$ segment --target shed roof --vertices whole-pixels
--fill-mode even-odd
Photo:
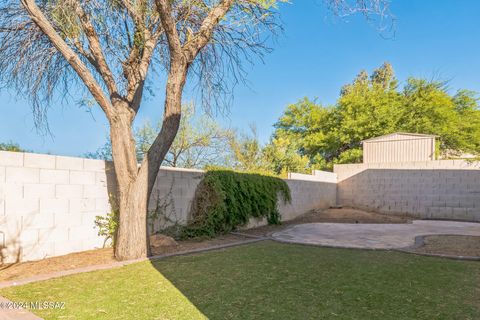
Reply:
[[[376,137],[375,137],[361,141],[361,143],[368,142],[380,141],[385,140],[389,140],[388,138],[394,137],[395,136],[399,136],[398,140],[402,140],[401,137],[414,137],[422,139],[423,138],[432,138],[439,137],[436,135],[427,134],[411,133],[400,132],[396,132],[389,134]]]

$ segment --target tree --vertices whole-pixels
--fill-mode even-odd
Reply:
[[[429,81],[422,79],[409,78],[403,88],[399,88],[391,64],[385,63],[370,75],[364,70],[350,84],[344,85],[335,106],[322,106],[305,98],[295,104],[288,106],[285,112],[276,124],[275,138],[283,138],[296,154],[308,157],[310,166],[314,168],[332,169],[333,163],[350,163],[361,162],[362,156],[361,141],[370,138],[398,131],[434,134],[439,136],[440,152],[447,154],[469,152],[475,154],[480,154],[480,114],[476,94],[467,90],[459,90],[454,96],[448,92],[445,83],[438,81]]]
[[[221,128],[210,116],[204,115],[197,118],[194,117],[194,109],[193,105],[189,105],[186,109],[182,118],[179,131],[164,161],[167,166],[189,168],[203,168],[210,165],[214,165],[223,166],[227,164],[230,151],[229,148],[229,142],[233,134],[231,130]]]
[[[164,160],[165,166],[188,168],[196,168],[200,169],[209,165],[226,166],[229,158],[230,151],[229,146],[233,134],[232,130],[224,129],[208,115],[204,114],[196,118],[193,104],[188,104],[183,107],[183,113],[178,132]],[[155,139],[161,126],[161,120],[155,127],[148,121],[134,131],[134,135],[136,143],[137,160],[141,162],[147,153]],[[108,140],[104,145],[94,152],[85,154],[89,158],[108,160],[112,160],[111,145]]]
[[[192,168],[196,168],[200,169],[210,165],[224,166],[228,160],[229,142],[233,134],[231,130],[221,128],[209,115],[205,114],[195,118],[195,109],[193,104],[186,104],[184,108],[177,135],[168,152],[164,160],[165,165],[173,167]],[[137,149],[138,156],[141,160],[147,153],[156,136],[156,133],[162,124],[158,122],[157,129],[153,128],[148,122],[136,131]]]
[[[264,160],[267,164],[268,169],[274,173],[283,177],[286,177],[289,172],[304,173],[311,173],[310,166],[308,157],[300,154],[295,150],[294,145],[288,138],[281,136],[276,137],[274,136],[264,148],[263,153]]]
[[[480,112],[478,109],[478,100],[473,92],[465,90],[460,90],[454,95],[449,95],[446,83],[439,81],[429,81],[422,79],[409,79],[404,89],[403,96],[405,100],[404,105],[404,110],[399,120],[399,130],[403,131],[428,133],[438,135],[440,151],[443,153],[447,152],[452,153],[462,153],[467,152],[476,154],[480,154],[479,142],[478,138],[480,134]]]
[[[107,135],[107,142],[102,146],[93,152],[88,152],[82,155],[82,156],[86,158],[93,159],[108,161],[112,161],[112,147],[110,141],[110,140]]]
[[[240,171],[262,173],[270,174],[267,163],[266,164],[262,146],[259,141],[255,125],[251,124],[250,127],[250,133],[237,133],[230,138],[230,145],[233,161],[233,168]]]
[[[115,254],[118,259],[133,259],[143,257],[148,254],[146,219],[147,203],[161,164],[174,140],[180,124],[182,112],[182,95],[187,79],[200,88],[204,102],[221,102],[223,94],[229,94],[224,82],[228,79],[237,80],[243,76],[242,61],[252,60],[252,55],[261,55],[269,50],[266,39],[277,27],[275,5],[285,0],[116,0],[112,1],[46,0],[0,0],[0,82],[31,98],[36,121],[41,124],[45,117],[45,107],[56,94],[76,94],[78,87],[71,84],[78,81],[103,111],[109,122],[113,159],[118,186],[119,228]],[[139,110],[151,69],[166,77],[163,125],[139,167],[137,161],[132,124]],[[366,15],[385,12],[387,0],[327,0],[326,4],[338,14],[361,12]]]

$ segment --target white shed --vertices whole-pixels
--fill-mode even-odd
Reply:
[[[363,163],[381,163],[402,162],[425,161],[435,160],[435,135],[397,132],[390,134],[381,136],[362,141],[363,149]]]

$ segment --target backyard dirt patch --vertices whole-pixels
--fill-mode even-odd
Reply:
[[[94,265],[108,264],[116,261],[113,255],[113,248],[103,248],[64,255],[45,259],[37,261],[17,263],[15,264],[4,265],[0,267],[0,281],[17,280],[15,279],[26,278],[36,275],[50,273],[58,271],[69,270]]]
[[[189,240],[177,241],[179,246],[152,248],[152,255],[158,255],[169,254],[187,251],[201,249],[205,249],[211,247],[245,241],[246,240],[251,240],[251,238],[239,235],[229,234],[224,235],[211,239],[193,239]]]
[[[0,266],[0,281],[7,281],[28,278],[36,275],[45,274],[91,266],[108,264],[116,262],[112,248],[104,248],[102,249],[90,250],[56,257],[48,258],[39,261],[25,262],[14,264]],[[152,248],[152,255],[159,255],[175,253],[199,249],[204,249],[220,245],[225,245],[252,239],[243,236],[228,234],[212,239],[178,241],[178,246],[158,248]]]
[[[421,254],[426,254],[445,255],[452,256],[475,257],[480,257],[480,237],[478,236],[443,235],[433,235],[429,236],[425,236],[423,239],[424,244],[421,246],[408,251],[410,251]]]
[[[410,223],[411,218],[404,216],[399,216],[387,215],[350,208],[341,208],[335,209],[330,209],[322,210],[320,209],[311,211],[295,219],[284,222],[280,225],[269,225],[241,231],[242,234],[245,234],[259,236],[266,236],[273,232],[279,231],[296,224],[313,223],[367,223],[371,224],[392,223]]]

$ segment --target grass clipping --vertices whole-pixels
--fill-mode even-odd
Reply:
[[[290,190],[286,182],[279,178],[251,173],[241,173],[228,170],[212,170],[207,172],[197,187],[191,209],[192,222],[184,228],[182,234],[182,238],[203,237],[211,237],[235,230],[238,226],[245,225],[252,218],[266,218],[269,224],[280,224],[281,218],[277,205],[279,198],[286,203],[291,201]]]

